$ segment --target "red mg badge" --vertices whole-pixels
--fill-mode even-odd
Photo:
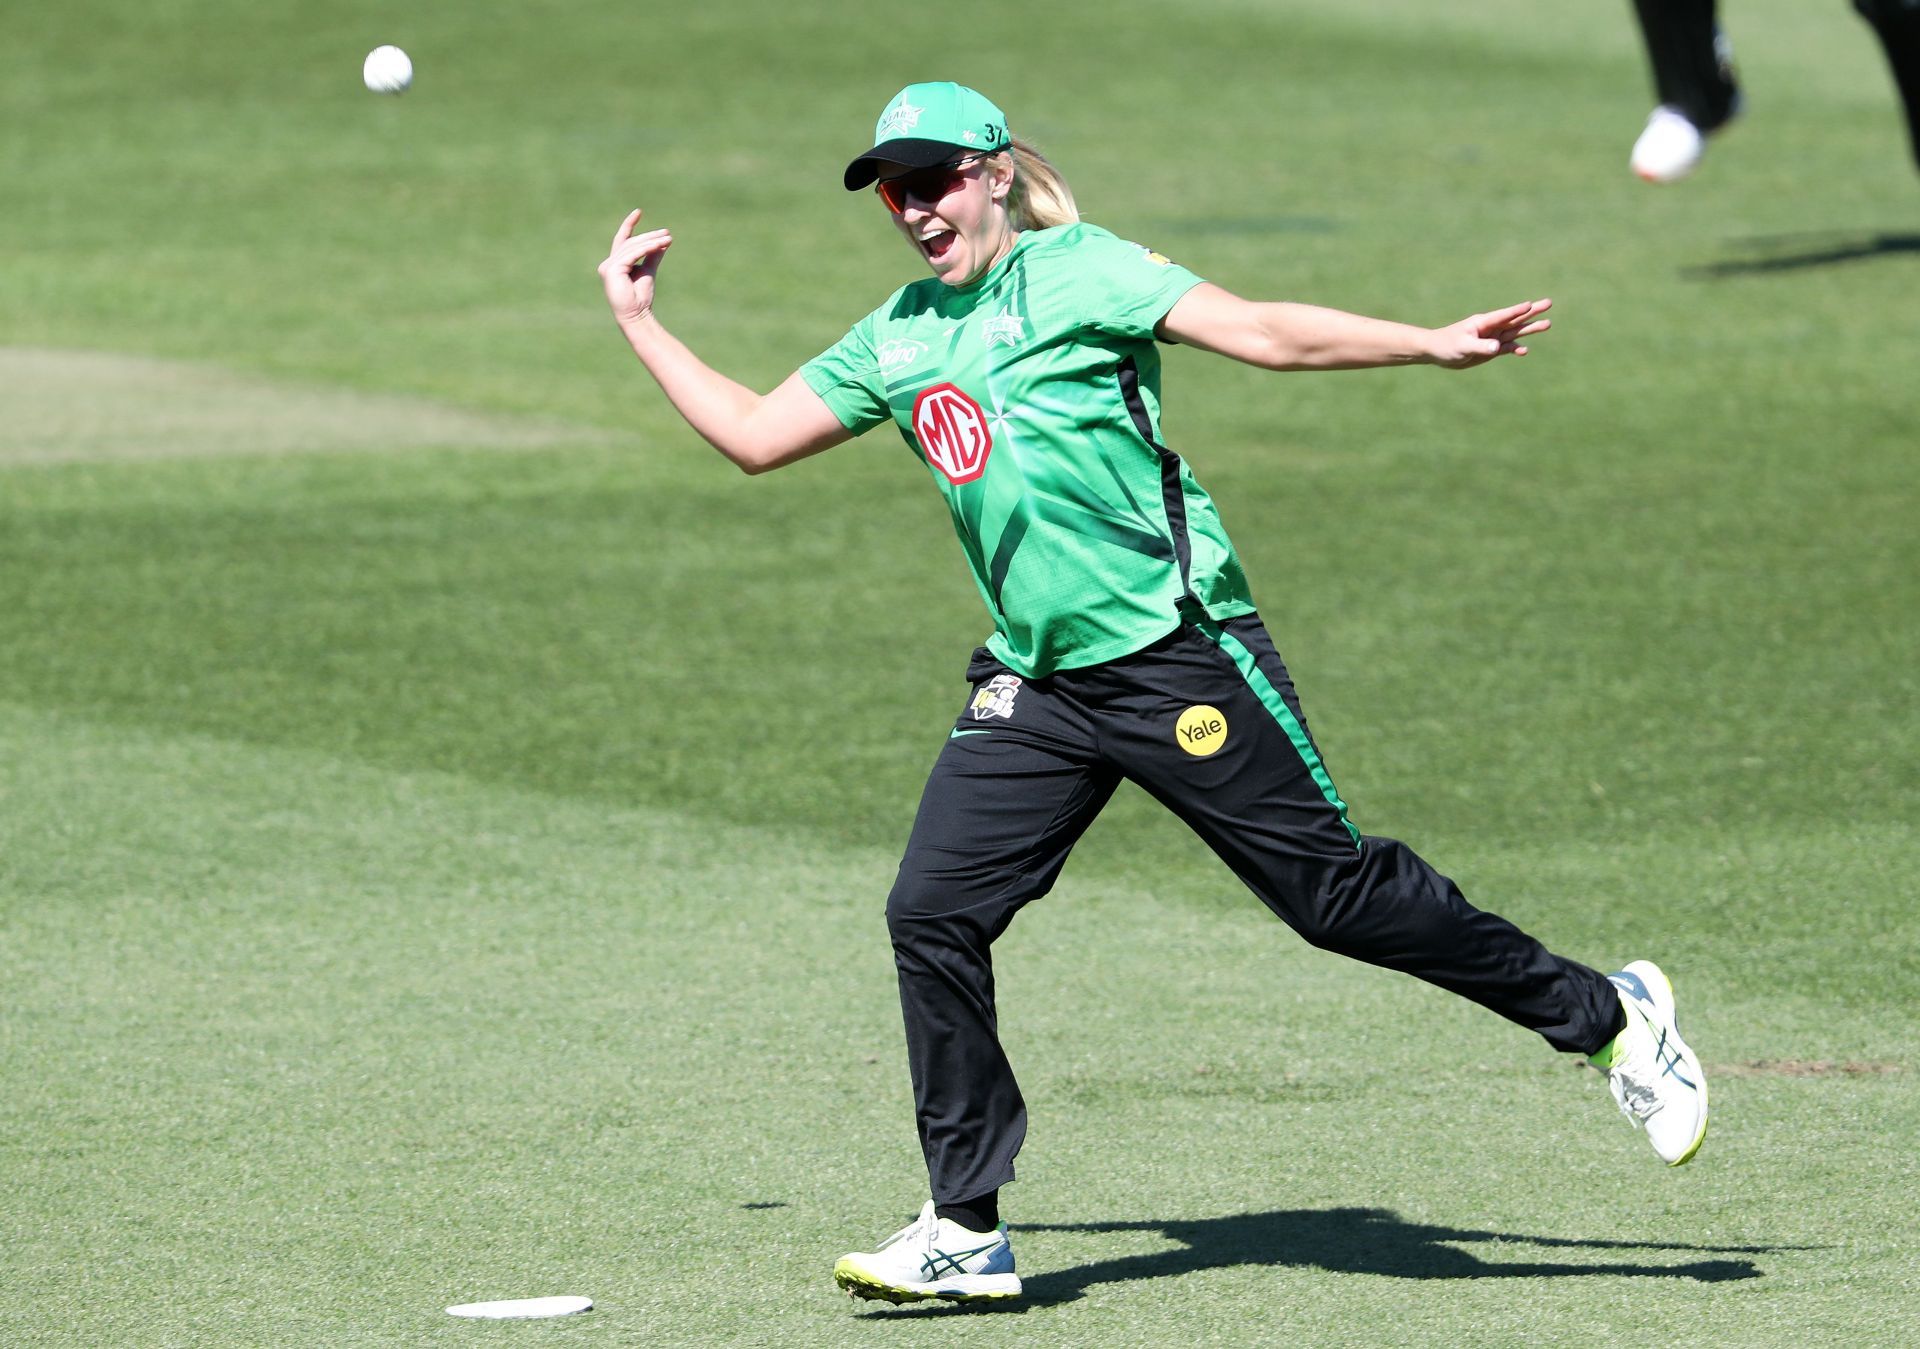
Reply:
[[[951,383],[943,383],[924,390],[917,396],[913,411],[913,431],[927,459],[955,485],[971,482],[982,475],[993,443],[985,414],[977,402]]]

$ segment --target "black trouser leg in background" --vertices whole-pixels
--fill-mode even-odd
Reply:
[[[1712,131],[1725,123],[1732,114],[1738,91],[1731,66],[1717,48],[1716,0],[1635,0],[1635,8],[1653,72],[1657,102],[1675,107],[1703,131]]]
[[[1874,29],[1883,46],[1904,105],[1912,153],[1920,166],[1920,0],[1855,0],[1855,7]]]

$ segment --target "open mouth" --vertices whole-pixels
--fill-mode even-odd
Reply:
[[[918,241],[921,248],[930,261],[939,262],[945,257],[957,240],[957,235],[951,230],[938,232]]]

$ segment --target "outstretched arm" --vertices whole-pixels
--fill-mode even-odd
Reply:
[[[635,209],[616,231],[608,256],[598,267],[610,308],[630,346],[689,425],[746,473],[755,474],[785,465],[845,442],[852,434],[796,372],[769,394],[762,396],[712,369],[665,329],[654,314],[655,278],[673,236],[665,228],[633,235],[643,211]]]
[[[1544,299],[1471,316],[1443,328],[1428,329],[1305,304],[1248,301],[1210,283],[1201,283],[1182,296],[1156,328],[1157,335],[1271,370],[1343,370],[1411,364],[1433,364],[1456,369],[1479,365],[1498,356],[1528,354],[1520,339],[1550,328],[1550,321],[1536,317],[1552,306]]]

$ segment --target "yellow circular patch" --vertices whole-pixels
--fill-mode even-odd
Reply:
[[[1176,739],[1181,748],[1191,755],[1203,757],[1213,754],[1223,746],[1228,736],[1228,729],[1225,716],[1212,706],[1196,705],[1183,712],[1176,722]]]

